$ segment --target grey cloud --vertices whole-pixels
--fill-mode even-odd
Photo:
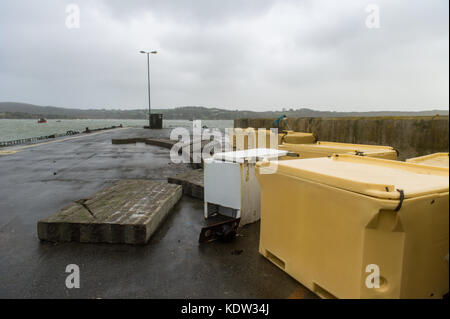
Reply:
[[[280,107],[307,107],[332,110],[413,110],[448,107],[448,1],[388,0],[341,1],[325,0],[303,1],[286,0],[222,1],[209,0],[135,1],[17,1],[8,0],[0,2],[0,101],[18,101],[47,105],[82,107],[110,107],[133,108],[146,106],[146,70],[145,57],[137,52],[142,49],[157,49],[161,53],[151,58],[152,100],[155,107],[173,107],[183,105],[200,105],[243,109],[264,110]],[[69,30],[64,25],[66,3],[76,2],[81,8],[81,29]],[[365,5],[373,2],[379,4],[381,11],[381,29],[371,30],[365,27]]]
[[[228,0],[224,1],[206,0],[171,0],[167,1],[155,0],[135,0],[131,1],[113,0],[104,0],[103,4],[114,17],[120,19],[131,19],[142,16],[145,12],[150,11],[156,15],[175,21],[182,23],[190,23],[209,24],[224,23],[232,19],[247,18],[250,16],[256,16],[265,12],[277,1],[273,0]]]

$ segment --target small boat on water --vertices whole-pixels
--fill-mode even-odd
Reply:
[[[44,118],[40,118],[38,121],[38,123],[47,123],[47,120]]]

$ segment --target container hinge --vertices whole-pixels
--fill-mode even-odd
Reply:
[[[404,191],[399,189],[396,190],[400,193],[400,201],[398,205],[395,209],[394,211],[397,212],[401,209],[404,199]]]

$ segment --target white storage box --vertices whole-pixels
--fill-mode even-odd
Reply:
[[[282,151],[274,149],[269,149],[261,148],[259,149],[254,149],[231,152],[217,153],[211,158],[204,160],[204,214],[206,218],[215,214],[220,214],[236,218],[241,218],[240,226],[255,222],[260,219],[260,188],[255,173],[255,165],[257,161],[269,161],[278,160],[279,157],[287,155],[287,151]]]

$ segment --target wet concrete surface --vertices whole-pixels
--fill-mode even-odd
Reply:
[[[36,226],[38,220],[49,216],[73,201],[91,195],[119,179],[140,178],[160,180],[191,169],[188,164],[171,164],[169,157],[169,150],[141,143],[126,145],[112,145],[111,138],[141,137],[166,138],[169,134],[168,130],[120,129],[24,148],[14,148],[19,152],[0,156],[0,298],[287,298],[291,296],[314,297],[311,293],[303,292],[303,288],[293,279],[258,254],[259,223],[240,229],[240,236],[232,243],[227,244],[216,242],[202,245],[198,244],[198,236],[204,223],[202,202],[187,196],[183,197],[146,246],[137,246],[118,244],[47,243],[38,241]],[[65,269],[68,264],[76,264],[80,267],[81,279],[81,289],[67,289],[65,285],[66,276]]]

